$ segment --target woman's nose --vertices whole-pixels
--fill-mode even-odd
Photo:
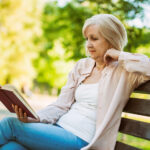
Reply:
[[[92,41],[87,41],[86,45],[87,45],[88,48],[93,47],[92,43],[90,42]]]

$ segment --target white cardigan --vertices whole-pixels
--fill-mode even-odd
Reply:
[[[121,118],[121,114],[124,107],[127,102],[130,95],[135,88],[146,81],[150,80],[150,61],[148,57],[144,55],[140,54],[134,54],[126,52],[121,52],[118,61],[112,63],[107,66],[103,69],[101,77],[99,81],[99,85],[98,92],[99,90],[98,101],[96,121],[96,131],[94,136],[92,140],[88,145],[81,149],[82,150],[94,149],[99,150],[114,150],[115,145]],[[47,106],[47,107],[38,112],[39,117],[41,122],[48,123],[54,123],[63,115],[69,110],[71,106],[74,102],[74,94],[75,90],[84,79],[90,75],[94,67],[95,63],[94,59],[89,58],[85,58],[78,61],[73,70],[69,73],[68,80],[65,86],[61,90],[61,92],[56,102]]]

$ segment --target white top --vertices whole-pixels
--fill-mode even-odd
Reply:
[[[65,129],[71,132],[77,136],[81,138],[89,143],[92,139],[93,135],[94,136],[96,124],[96,108],[97,104],[98,88],[98,83],[94,83],[96,84],[80,84],[78,88],[76,89],[75,94],[75,98],[76,102],[72,105],[71,109],[58,120],[57,124],[61,126]]]

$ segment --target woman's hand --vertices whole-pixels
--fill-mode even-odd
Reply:
[[[16,114],[18,119],[23,122],[26,123],[39,122],[40,122],[40,119],[39,118],[35,119],[30,117],[27,117],[26,111],[24,114],[23,112],[21,108],[20,109],[17,105],[13,105],[12,103],[12,108],[13,108]]]
[[[112,48],[110,49],[108,49],[105,54],[104,57],[104,61],[107,65],[108,64],[112,61],[117,61],[120,54],[120,51]]]

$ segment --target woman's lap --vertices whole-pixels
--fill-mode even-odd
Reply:
[[[22,145],[29,148],[30,149],[42,150],[44,147],[44,150],[48,149],[57,150],[77,150],[87,145],[87,143],[81,139],[70,132],[56,125],[47,124],[41,123],[23,123],[21,122],[16,118],[9,117],[0,122],[0,125],[5,124],[6,124],[7,129],[8,124],[10,125],[13,130],[13,136],[11,140],[15,140]],[[2,130],[5,130],[5,126],[4,129]],[[11,133],[7,134],[10,135],[10,134]],[[1,129],[1,125],[0,127]]]

